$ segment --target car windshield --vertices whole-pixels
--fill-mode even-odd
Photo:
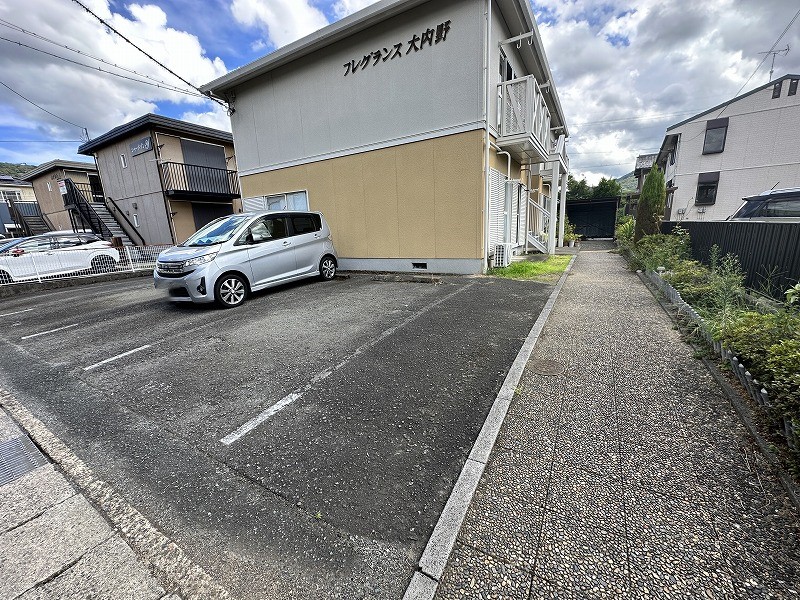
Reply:
[[[248,215],[232,215],[214,220],[203,227],[185,241],[179,246],[199,247],[220,244],[230,239],[234,234],[236,230],[242,223],[251,217]]]

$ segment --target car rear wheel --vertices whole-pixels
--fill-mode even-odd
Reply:
[[[215,285],[215,300],[222,308],[233,308],[243,303],[247,295],[247,286],[245,281],[240,275],[234,274],[226,274],[219,278]]]
[[[4,284],[13,283],[13,278],[8,273],[4,271],[0,271],[0,284]]]
[[[320,262],[319,270],[320,272],[320,279],[328,281],[334,279],[337,269],[337,264],[335,259],[331,256],[324,256]]]
[[[91,264],[92,271],[98,273],[107,273],[113,271],[115,268],[115,261],[110,257],[105,255],[101,255],[96,257],[92,259]]]

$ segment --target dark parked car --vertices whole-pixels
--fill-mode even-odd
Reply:
[[[768,190],[754,196],[743,198],[743,205],[728,220],[766,221],[775,222],[800,222],[800,188],[786,188],[788,189]]]

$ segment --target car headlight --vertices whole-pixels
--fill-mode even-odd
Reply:
[[[184,267],[198,266],[213,261],[217,254],[216,252],[204,255],[194,258],[188,260],[184,262]]]

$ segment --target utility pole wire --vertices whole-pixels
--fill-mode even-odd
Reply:
[[[60,116],[53,113],[32,101],[10,87],[4,82],[0,81],[0,84],[19,97],[48,114],[58,119],[76,127],[80,129],[86,138],[87,139],[83,141],[88,141],[88,131],[86,128],[67,120]]]
[[[188,85],[199,93],[223,107],[230,112],[231,108],[224,102],[215,98],[208,94],[203,93],[200,88],[183,78],[143,49],[138,46],[107,22],[95,13],[79,0],[71,0],[81,7],[101,23],[106,28],[116,34],[126,42],[161,67],[184,83]]]

